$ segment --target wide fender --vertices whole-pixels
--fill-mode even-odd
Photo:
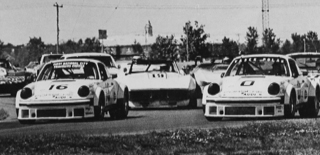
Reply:
[[[297,93],[293,86],[290,84],[289,84],[285,87],[284,91],[285,89],[284,96],[284,103],[285,105],[289,104],[290,96],[292,93],[295,93],[296,99],[297,101],[297,94],[296,96]]]
[[[308,96],[311,97],[317,96],[317,94],[316,90],[318,89],[319,92],[319,85],[316,81],[312,80],[310,80],[310,85],[308,91]]]
[[[119,83],[118,81],[117,86],[117,90],[118,88],[117,93],[117,98],[119,99],[123,99],[124,97],[124,92],[127,90],[128,91],[127,85],[126,85],[122,83]]]
[[[99,101],[100,95],[102,92],[103,94],[106,98],[106,95],[100,87],[96,87],[93,92],[94,102],[94,106],[98,106],[99,105]]]
[[[20,95],[21,93],[21,89],[17,91],[19,92],[16,93],[15,103],[15,107],[16,109],[19,108],[20,99],[21,99]]]
[[[206,85],[203,90],[202,101],[202,105],[205,105],[207,100],[207,98],[208,92],[207,94],[208,90],[207,92],[209,85]]]

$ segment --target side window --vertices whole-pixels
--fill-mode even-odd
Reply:
[[[293,60],[289,59],[289,63],[291,70],[293,78],[294,77],[298,76],[299,74],[296,64]]]
[[[108,78],[107,73],[105,69],[104,64],[103,66],[100,62],[98,65],[100,72],[101,78],[104,80]]]

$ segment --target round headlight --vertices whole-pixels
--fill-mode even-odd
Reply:
[[[280,91],[280,85],[276,83],[271,83],[268,88],[268,93],[271,95],[277,95]]]
[[[22,89],[20,95],[20,96],[22,99],[26,99],[32,96],[32,90],[30,88],[26,87]]]
[[[81,97],[85,97],[89,95],[90,91],[88,87],[86,86],[81,86],[78,91],[78,95]]]
[[[211,83],[208,88],[208,92],[210,95],[214,95],[220,92],[220,86],[219,85],[215,83]]]

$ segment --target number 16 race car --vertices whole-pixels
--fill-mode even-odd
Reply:
[[[60,60],[49,62],[43,66],[35,82],[31,83],[27,85],[17,93],[15,105],[18,119],[20,123],[32,123],[38,120],[73,119],[77,119],[93,117],[98,120],[103,119],[108,110],[111,118],[120,119],[127,117],[129,108],[128,101],[128,90],[126,86],[115,81],[109,73],[105,65],[101,62],[96,60],[82,59],[71,59],[69,60]]]
[[[219,83],[211,83],[204,88],[203,98],[204,114],[207,120],[220,120],[225,117],[277,117],[281,116],[290,117],[294,117],[297,110],[301,117],[317,117],[319,110],[319,95],[320,91],[319,86],[316,81],[310,80],[302,73],[293,59],[287,56],[267,54],[262,54],[260,55],[248,55],[235,58],[229,66],[225,73],[222,74],[222,81]]]

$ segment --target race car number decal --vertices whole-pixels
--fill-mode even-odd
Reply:
[[[254,81],[243,81],[241,84],[241,86],[252,86],[254,83]]]
[[[51,85],[49,89],[50,90],[52,90],[54,87],[59,90],[62,90],[67,89],[68,85],[66,84],[62,85],[57,85],[56,88],[55,85]]]

